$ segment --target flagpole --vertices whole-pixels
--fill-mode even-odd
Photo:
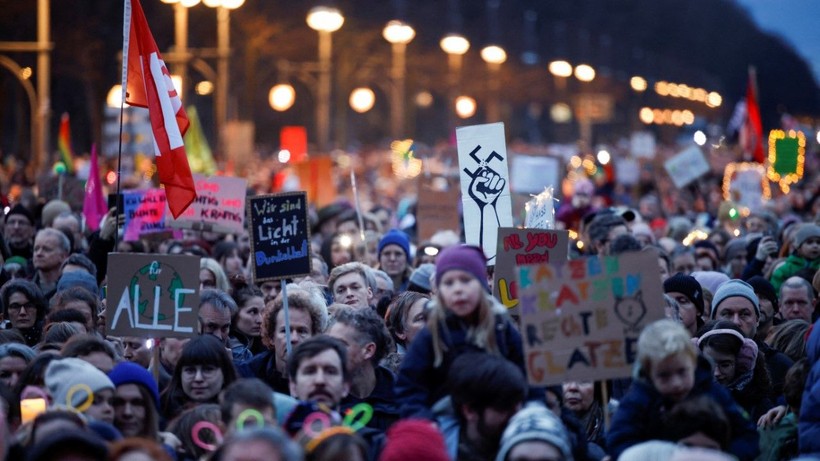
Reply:
[[[124,108],[126,100],[127,87],[128,59],[130,40],[131,14],[131,0],[124,0],[123,33],[122,65],[121,82],[121,103],[120,108],[117,168],[116,189],[117,198],[121,193],[122,155],[122,144],[124,121]],[[119,228],[120,216],[123,210],[119,210],[121,201],[117,200],[115,204],[116,211],[115,216],[115,252],[119,245]]]

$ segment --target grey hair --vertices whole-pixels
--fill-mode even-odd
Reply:
[[[794,289],[805,288],[810,302],[812,301],[815,296],[814,289],[811,284],[805,278],[794,276],[787,279],[781,286],[779,296],[781,303],[783,299],[783,289],[787,288]]]
[[[374,269],[370,271],[374,274],[374,283],[376,278],[380,278],[388,283],[390,287],[393,287],[393,281],[391,277],[387,273],[381,270]],[[377,283],[370,287],[373,290],[374,294],[378,288]]]
[[[215,451],[212,459],[215,461],[221,461],[229,448],[235,445],[242,445],[249,442],[256,441],[261,441],[266,442],[276,449],[279,453],[280,457],[283,461],[303,461],[303,453],[301,447],[295,442],[285,435],[280,429],[273,427],[263,427],[237,431],[227,439],[220,448]]]
[[[231,318],[237,313],[238,308],[235,302],[228,293],[218,289],[203,289],[200,294],[200,306],[201,306],[207,303],[211,305],[219,311],[228,313]]]
[[[37,232],[36,236],[43,235],[48,235],[56,237],[61,247],[67,255],[71,253],[71,244],[69,238],[61,231],[57,229],[53,228],[44,228]]]

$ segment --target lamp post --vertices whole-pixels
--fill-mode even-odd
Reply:
[[[493,122],[500,121],[501,117],[499,102],[500,78],[500,73],[501,65],[506,61],[507,57],[506,51],[500,45],[488,45],[482,49],[480,53],[483,60],[487,63],[489,76],[488,84],[489,88],[489,94],[486,117],[488,122]]]
[[[328,148],[330,125],[331,72],[332,42],[331,34],[341,28],[344,22],[344,17],[338,9],[320,6],[311,9],[307,16],[306,20],[309,27],[317,31],[319,35],[319,45],[318,49],[319,59],[319,69],[318,92],[316,118],[318,147],[321,152],[325,152]]]
[[[392,57],[391,78],[392,82],[391,93],[391,134],[394,139],[401,137],[405,122],[405,97],[406,45],[412,41],[415,36],[415,31],[410,25],[398,20],[390,20],[383,31],[383,36],[392,46]]]
[[[448,118],[450,130],[455,127],[455,101],[458,95],[458,89],[463,59],[463,55],[470,49],[470,41],[465,37],[459,34],[451,33],[442,38],[440,42],[440,46],[443,51],[448,54]]]

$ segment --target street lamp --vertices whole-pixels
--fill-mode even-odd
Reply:
[[[469,96],[462,95],[455,99],[455,107],[456,113],[460,118],[465,119],[472,117],[475,114],[477,106],[475,99]]]
[[[458,93],[457,89],[460,81],[460,77],[463,59],[463,55],[466,54],[470,47],[470,43],[468,39],[462,35],[455,33],[451,33],[442,38],[440,42],[440,46],[443,51],[448,54],[448,105],[454,104]],[[455,121],[452,110],[448,110],[449,127],[454,129]]]
[[[365,113],[372,109],[375,103],[375,93],[369,88],[361,87],[363,88],[357,88],[352,91],[349,98],[350,107],[357,113]]]
[[[404,128],[405,102],[406,45],[412,41],[415,36],[415,30],[409,25],[399,20],[390,20],[383,30],[383,36],[392,46],[392,57],[391,78],[392,82],[391,93],[391,134],[394,139],[401,137]]]
[[[319,6],[310,10],[307,16],[306,21],[309,27],[317,31],[319,35],[319,73],[317,107],[316,119],[319,150],[325,152],[328,146],[330,123],[331,73],[331,67],[332,45],[331,34],[341,28],[344,22],[344,17],[338,9],[323,6]]]
[[[501,65],[506,61],[507,57],[506,51],[500,45],[488,45],[481,50],[480,54],[483,60],[487,63],[489,76],[488,85],[489,83],[489,95],[487,107],[487,122],[493,122],[499,121],[501,117],[499,105],[500,75],[500,71]]]
[[[281,112],[285,111],[292,107],[295,101],[295,90],[291,84],[277,84],[270,89],[269,96],[269,105],[275,110]]]
[[[581,64],[575,67],[574,74],[577,79],[583,82],[589,82],[595,79],[596,74],[594,68],[587,64]]]

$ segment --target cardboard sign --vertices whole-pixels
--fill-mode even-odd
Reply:
[[[451,230],[460,235],[460,223],[457,207],[460,197],[460,190],[455,186],[454,182],[448,181],[448,187],[444,190],[434,187],[434,181],[427,180],[427,178],[420,178],[416,210],[416,219],[419,241],[429,240],[438,230]]]
[[[724,187],[724,198],[727,200],[732,200],[742,207],[752,211],[759,211],[763,206],[764,200],[771,199],[771,192],[769,186],[769,182],[766,176],[766,171],[764,166],[758,163],[749,162],[747,163],[731,163],[725,168],[723,185]]]
[[[307,208],[308,206],[306,192],[295,192],[254,197],[249,197],[247,206],[250,225],[251,251],[255,281],[275,280],[306,275],[311,272],[310,239]]]
[[[125,217],[124,230],[124,241],[134,241],[140,239],[141,235],[166,231],[166,213],[168,207],[164,189],[147,189],[145,190],[135,190],[123,192],[123,213]]]
[[[532,194],[538,194],[542,192],[548,187],[556,187],[560,185],[560,176],[562,171],[561,164],[557,158],[548,156],[538,156],[516,155],[511,157],[511,176],[512,180],[511,189],[513,193]]]
[[[196,334],[199,299],[199,278],[200,258],[195,256],[123,253],[109,253],[108,258],[108,298],[106,317],[106,331],[109,336],[130,336],[154,338],[163,337],[191,337]]]
[[[632,155],[637,158],[653,159],[655,157],[656,147],[655,136],[650,132],[642,131],[640,132],[633,132],[630,138],[630,151]]]
[[[672,157],[665,162],[664,166],[675,186],[679,189],[684,187],[710,171],[710,166],[699,147],[695,146],[691,146]]]
[[[320,157],[310,158],[304,162],[293,165],[296,176],[298,177],[301,188],[307,192],[310,202],[318,208],[329,205],[336,201],[337,197],[336,185],[333,179],[335,175],[333,165],[333,160],[328,156],[318,156]]]
[[[456,131],[459,162],[465,234],[467,243],[476,245],[482,248],[490,265],[495,264],[498,227],[512,227],[513,223],[512,217],[507,156],[503,123],[491,124],[459,127]]]
[[[569,261],[562,265],[540,264],[536,266],[523,266],[518,268],[520,324],[525,348],[525,361],[530,384],[540,386],[560,383],[564,381],[603,380],[630,376],[637,354],[637,342],[641,331],[648,323],[664,318],[664,304],[662,286],[657,271],[657,254],[651,251],[622,254],[616,257],[589,257]]]
[[[525,223],[524,227],[530,229],[554,229],[555,225],[555,213],[554,206],[555,200],[553,196],[553,188],[550,187],[546,190],[535,196],[525,204]]]
[[[494,295],[508,310],[514,310],[513,314],[517,313],[519,303],[517,273],[519,267],[541,264],[551,264],[560,265],[567,261],[568,253],[568,231],[558,230],[499,228],[499,234],[497,256],[494,279]]]
[[[247,183],[245,179],[223,176],[206,177],[199,174],[193,174],[198,198],[177,219],[173,219],[170,215],[167,224],[172,227],[224,233],[240,233],[244,230],[245,202]]]

